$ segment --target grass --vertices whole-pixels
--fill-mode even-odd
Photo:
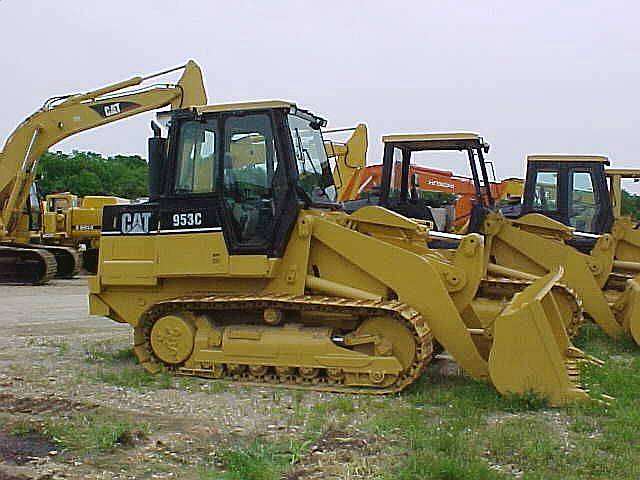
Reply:
[[[41,347],[48,347],[55,348],[58,356],[64,356],[69,350],[70,346],[67,342],[55,339],[56,338],[38,337],[30,337],[26,339],[26,345],[32,347],[32,346]]]
[[[166,389],[175,388],[188,391],[197,389],[208,393],[217,394],[225,392],[228,388],[228,382],[222,381],[203,380],[198,378],[174,376],[166,372],[162,372],[158,374],[151,374],[138,364],[136,356],[131,347],[120,348],[109,341],[104,341],[85,346],[85,360],[89,363],[99,366],[90,378],[96,381],[120,387],[130,388],[138,390],[153,389]]]
[[[589,353],[607,361],[604,367],[584,366],[583,380],[593,394],[606,393],[617,398],[610,406],[593,403],[574,404],[563,408],[550,408],[543,399],[530,395],[515,397],[501,397],[487,384],[457,377],[441,378],[426,374],[404,398],[403,408],[397,409],[398,402],[387,399],[370,419],[369,426],[376,434],[401,442],[388,452],[395,460],[386,473],[387,479],[433,479],[450,480],[468,478],[489,479],[512,478],[515,473],[526,479],[635,479],[640,477],[640,403],[640,351],[629,341],[614,342],[593,325],[587,325],[575,343]]]
[[[344,395],[326,396],[315,402],[306,392],[275,389],[269,394],[274,411],[286,412],[288,425],[297,427],[284,438],[263,437],[231,441],[216,452],[215,463],[208,462],[199,472],[202,479],[278,479],[309,464],[311,448],[329,429],[357,436],[362,432],[381,450],[377,456],[379,478],[407,480],[503,479],[516,477],[527,479],[640,479],[640,349],[630,341],[612,341],[593,325],[586,325],[575,344],[589,353],[606,361],[605,367],[583,366],[583,381],[594,397],[604,392],[617,398],[608,406],[593,402],[552,409],[544,399],[531,394],[502,397],[489,384],[455,376],[441,377],[432,370],[406,392],[396,396],[379,398]],[[168,388],[219,393],[227,390],[228,382],[211,382],[188,378],[150,375],[137,365],[126,351],[104,349],[93,355],[98,366],[96,377],[102,382],[135,389]]]
[[[154,388],[155,389],[168,389],[174,387],[173,378],[170,374],[166,373],[151,374],[138,365],[128,367],[123,367],[116,369],[98,369],[93,378],[100,382],[116,386],[141,390]]]
[[[9,432],[10,434],[16,436],[25,436],[38,431],[38,427],[32,422],[24,419],[20,419],[10,425]]]
[[[60,448],[78,455],[107,452],[119,447],[128,447],[145,438],[150,430],[147,424],[133,422],[100,409],[90,412],[79,412],[64,416],[47,416],[39,420],[19,418],[6,425],[8,434],[18,437],[26,437],[33,434],[39,435],[54,443]]]
[[[119,446],[131,446],[138,440],[146,437],[149,431],[149,425],[142,423],[135,423],[101,411],[86,413],[79,413],[68,417],[50,418],[46,420],[41,428],[42,432],[62,448],[78,454],[96,453],[109,451]]]
[[[308,440],[301,441],[291,438],[285,441],[268,441],[256,439],[246,444],[223,448],[215,457],[219,465],[218,468],[202,468],[199,473],[202,480],[216,479],[231,480],[281,480],[285,474],[293,469],[307,453],[312,442]]]
[[[135,354],[131,347],[119,347],[109,340],[92,344],[85,347],[85,360],[89,363],[99,366],[94,373],[89,375],[92,380],[120,387],[131,388],[136,390],[173,388],[174,384],[172,376],[164,372],[155,375],[148,372],[138,364]]]
[[[85,348],[86,361],[90,363],[102,363],[113,364],[135,360],[135,354],[132,347],[116,348],[109,342],[99,342],[90,345]]]

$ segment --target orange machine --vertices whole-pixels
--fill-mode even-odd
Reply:
[[[420,191],[448,193],[455,196],[455,218],[453,223],[457,227],[464,225],[470,216],[472,203],[476,194],[472,178],[452,174],[454,172],[414,165],[410,165],[410,176],[412,180],[412,187]],[[381,185],[382,165],[378,164],[364,167],[350,179],[350,183],[345,190],[349,192],[352,199],[357,199],[368,192],[376,190]],[[492,195],[499,200],[506,200],[519,199],[522,191],[523,180],[515,178],[509,178],[497,183],[491,183]],[[397,161],[394,168],[393,183],[395,189],[400,189],[400,174],[401,163]]]

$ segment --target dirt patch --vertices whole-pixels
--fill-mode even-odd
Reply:
[[[71,411],[90,410],[96,406],[85,403],[72,401],[67,399],[50,396],[51,397],[18,397],[10,393],[4,393],[0,395],[0,411],[11,413],[37,414],[46,412],[50,413],[67,412]]]
[[[334,451],[342,449],[349,450],[359,449],[361,450],[367,448],[369,444],[369,440],[361,437],[356,437],[350,436],[347,432],[343,432],[335,430],[328,430],[312,447],[312,451]]]
[[[345,478],[343,469],[346,464],[365,465],[375,463],[368,460],[376,456],[378,451],[375,445],[375,439],[363,435],[359,432],[353,432],[349,433],[332,429],[327,431],[315,442],[310,447],[310,453],[300,462],[300,466],[285,476],[286,480],[303,480],[321,478]]]
[[[0,432],[0,459],[10,464],[23,465],[35,460],[48,457],[50,452],[56,451],[56,445],[47,438],[35,432],[31,432],[21,436],[17,436],[4,432]]]
[[[29,480],[29,477],[28,477],[21,475],[14,475],[0,470],[0,480]]]

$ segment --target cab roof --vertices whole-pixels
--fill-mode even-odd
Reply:
[[[605,169],[605,174],[608,176],[619,176],[623,178],[631,178],[636,179],[640,178],[640,169]]]
[[[393,144],[400,148],[416,151],[429,150],[458,150],[471,147],[484,147],[485,143],[480,135],[472,132],[445,132],[443,133],[396,134],[382,136],[382,141],[386,144]]]
[[[264,109],[287,108],[297,108],[296,104],[287,101],[277,100],[264,100],[262,101],[257,101],[243,102],[218,104],[194,107],[194,108],[198,114],[214,112],[218,112],[242,110],[257,110]]]
[[[316,121],[320,127],[326,126],[327,121],[311,112],[298,107],[295,103],[281,100],[262,100],[260,101],[255,101],[232,103],[228,103],[193,107],[193,110],[198,114],[241,111],[277,109],[287,109],[292,113]]]
[[[609,160],[606,156],[598,155],[580,155],[558,154],[536,154],[536,155],[527,155],[527,162],[593,162],[602,163],[606,165],[610,164]]]

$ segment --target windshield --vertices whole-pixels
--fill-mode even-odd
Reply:
[[[325,151],[323,139],[319,128],[313,128],[311,121],[295,115],[288,115],[288,122],[293,142],[299,176],[298,183],[312,201],[327,202],[334,202],[336,198],[336,190],[333,179],[332,170]]]

